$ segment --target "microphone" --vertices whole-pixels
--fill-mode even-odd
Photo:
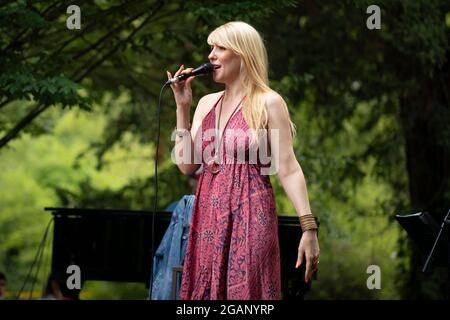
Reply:
[[[218,67],[210,63],[205,63],[188,73],[179,74],[179,75],[167,81],[166,84],[172,84],[180,81],[185,80],[190,77],[195,76],[205,75],[213,72],[213,70]]]

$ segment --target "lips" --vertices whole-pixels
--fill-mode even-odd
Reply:
[[[221,66],[222,65],[213,64],[214,68],[214,71],[220,68]]]

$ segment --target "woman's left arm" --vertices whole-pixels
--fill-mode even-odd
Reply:
[[[305,178],[301,167],[295,156],[294,151],[288,111],[285,103],[282,97],[275,92],[267,93],[266,103],[268,118],[269,140],[271,148],[272,161],[277,161],[275,167],[280,182],[293,205],[299,217],[303,215],[311,214],[310,206]],[[314,271],[316,271],[320,253],[319,244],[317,236],[317,230],[309,230],[303,232],[298,249],[298,256],[295,268],[298,268],[302,263],[304,258],[306,258],[305,282],[309,282]]]

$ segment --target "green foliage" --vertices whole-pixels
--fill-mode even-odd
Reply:
[[[248,21],[253,19],[264,18],[274,13],[278,9],[286,7],[294,7],[297,1],[285,0],[274,2],[269,0],[253,1],[229,1],[225,2],[216,0],[208,2],[208,6],[206,6],[204,1],[189,1],[186,6],[189,11],[196,16],[205,20],[217,20],[218,16],[222,20],[228,21],[239,20]]]
[[[41,208],[48,206],[108,207],[151,210],[153,203],[153,168],[157,97],[167,70],[176,70],[181,63],[192,66],[205,62],[209,49],[205,40],[211,30],[230,19],[248,21],[263,35],[269,53],[271,86],[285,97],[298,132],[295,142],[295,153],[305,173],[312,209],[320,221],[321,260],[319,276],[307,298],[334,299],[397,299],[407,297],[415,262],[405,235],[393,221],[393,215],[425,207],[412,188],[424,185],[418,193],[427,193],[425,181],[434,177],[447,179],[445,161],[450,145],[448,93],[449,1],[378,1],[382,11],[382,30],[370,31],[365,27],[366,9],[372,1],[174,1],[143,0],[131,1],[82,1],[82,30],[68,31],[65,25],[67,3],[57,1],[20,1],[2,2],[0,9],[0,121],[1,146],[0,165],[0,269],[7,271],[12,291],[18,290],[26,275],[49,217]],[[175,113],[172,95],[167,90],[162,98],[159,209],[190,191],[186,180],[170,160]],[[86,299],[109,299],[146,298],[146,290],[138,284],[87,283]],[[369,291],[366,286],[366,268],[372,264],[380,265],[382,272],[382,291]],[[272,177],[279,213],[289,215],[297,214],[276,178]],[[194,106],[203,94],[223,89],[206,77],[193,82]],[[448,183],[444,182],[431,198],[441,204],[450,199]],[[424,280],[424,297],[435,298],[438,285]],[[439,165],[430,165],[427,154],[436,154]],[[419,159],[419,169],[431,168],[422,175],[413,165]],[[38,277],[41,286],[46,275],[42,272]]]
[[[23,99],[32,100],[44,105],[51,105],[60,104],[64,107],[69,106],[78,106],[84,109],[90,109],[89,100],[80,94],[80,86],[62,75],[51,77],[41,78],[37,77],[30,71],[22,68],[18,70],[0,75],[0,94],[10,101]]]
[[[32,262],[46,225],[50,219],[50,213],[42,211],[44,207],[89,205],[89,197],[98,196],[92,206],[137,209],[143,209],[142,203],[131,204],[125,189],[133,184],[136,179],[147,179],[153,174],[150,145],[141,145],[136,138],[126,134],[121,146],[117,145],[105,154],[101,170],[97,169],[96,155],[89,146],[99,142],[105,128],[105,116],[98,110],[88,113],[77,110],[63,111],[53,108],[51,115],[54,123],[52,134],[43,134],[38,137],[27,135],[13,143],[12,147],[0,155],[1,170],[0,176],[0,210],[0,269],[6,273],[9,279],[9,291],[16,292],[20,289]],[[49,241],[46,247],[44,259],[35,289],[40,291],[49,272],[51,247]],[[121,202],[111,200],[121,194],[125,195]],[[108,193],[112,196],[101,201],[101,196]],[[120,102],[114,105],[115,108],[124,108]],[[41,293],[35,292],[33,297],[38,298]],[[87,189],[95,190],[95,194],[89,193]],[[26,292],[31,290],[29,282]],[[133,194],[140,190],[134,189]]]
[[[132,283],[118,283],[108,282],[92,281],[88,281],[85,285],[81,294],[80,295],[80,299],[85,300],[95,300],[99,299],[104,300],[140,300],[145,299],[148,295],[148,290],[142,284]]]
[[[22,0],[20,1],[10,1],[10,3],[4,6],[0,12],[0,27],[9,27],[13,26],[15,27],[38,28],[42,28],[47,26],[48,24],[42,16],[37,12],[28,7],[26,1]]]

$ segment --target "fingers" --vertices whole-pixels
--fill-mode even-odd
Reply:
[[[190,73],[193,69],[194,68],[189,68],[184,70],[180,73],[183,74]],[[190,83],[193,80],[190,78],[194,78],[192,77],[189,78],[185,80],[182,80],[179,82],[186,81],[186,84]],[[187,81],[190,80],[189,82]]]
[[[180,73],[182,74],[191,72],[193,69],[194,68],[188,68],[184,70]]]
[[[172,74],[168,71],[166,71],[166,72],[168,79],[168,80],[172,79],[177,76],[183,71],[184,67],[184,65],[181,65],[179,69],[175,72],[174,76],[172,76]],[[173,89],[174,87],[174,85],[173,83],[170,85]]]
[[[307,259],[306,264],[305,277],[305,281],[307,284],[310,280],[312,275],[312,263],[311,259]]]
[[[192,76],[184,80],[181,80],[177,83],[179,84],[190,90],[190,83],[194,80],[195,76]],[[180,74],[184,74],[189,73],[194,69],[192,68],[188,68],[184,70],[182,70]]]
[[[295,268],[297,268],[302,264],[304,256],[304,252],[303,250],[299,248],[298,255],[298,257]]]
[[[186,80],[186,84],[190,84],[196,77],[197,76],[192,76]]]
[[[190,86],[190,84],[196,77],[197,76],[193,76],[189,77],[186,81],[186,85],[189,86]],[[191,67],[189,72],[192,72],[190,71],[194,69],[193,68],[192,68]]]
[[[190,68],[184,69],[184,65],[181,65],[178,70],[177,70],[173,76],[172,75],[169,71],[166,71],[168,79],[169,80],[174,78],[180,75],[181,74],[192,72],[193,68]],[[181,80],[176,83],[177,85],[180,84],[184,84],[189,85],[196,77],[197,76],[192,76],[185,80]]]
[[[183,70],[184,69],[184,65],[181,65],[180,67],[176,72],[174,76],[175,77],[179,75]]]
[[[312,275],[314,273],[318,271],[319,258],[319,254],[315,254],[317,255],[312,255],[308,257],[307,256],[307,261],[305,275],[305,282],[307,282],[311,281]]]
[[[177,76],[181,74],[188,73],[192,71],[194,69],[192,68],[184,69],[184,65],[181,65],[179,69],[177,71],[174,76],[176,77]]]

